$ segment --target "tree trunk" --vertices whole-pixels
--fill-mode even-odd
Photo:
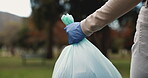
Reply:
[[[102,31],[102,35],[101,46],[101,50],[104,55],[104,56],[108,57],[108,55],[107,51],[110,45],[110,39],[111,41],[110,37],[111,39],[110,32],[111,34],[110,29],[107,25],[105,28],[104,26],[104,29]]]
[[[53,57],[53,47],[52,49],[53,45],[53,38],[52,25],[48,23],[47,26],[47,41],[46,39],[47,45],[47,51],[46,49],[47,53],[47,59],[52,59]]]
[[[15,52],[13,44],[11,47],[10,45],[10,51],[12,56],[15,56]]]

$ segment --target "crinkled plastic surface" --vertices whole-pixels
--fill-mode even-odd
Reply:
[[[92,43],[85,38],[80,42],[79,43],[70,45],[64,48],[55,65],[53,73],[52,78],[122,78],[119,72],[118,71],[110,61],[101,53],[99,49],[95,47]]]

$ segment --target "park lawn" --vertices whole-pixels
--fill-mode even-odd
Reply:
[[[53,69],[54,63],[55,60],[48,60],[47,59],[46,64],[41,64],[41,60],[39,59],[28,60],[26,65],[24,65],[22,64],[22,60],[18,57],[0,57],[0,78],[51,78],[52,73]],[[34,61],[36,62],[31,62]]]
[[[114,64],[121,74],[123,78],[131,78],[129,77],[130,73],[130,61],[128,60],[123,60],[119,59],[121,60],[118,59],[116,60],[112,60],[113,65]]]
[[[54,65],[54,64],[56,60],[57,59],[50,60],[46,60],[46,64],[41,64],[41,60],[39,59],[34,59],[35,62],[32,62],[32,60],[27,62],[27,65],[22,65],[22,62],[20,58],[18,57],[0,57],[0,78],[51,78]],[[112,62],[117,68],[120,72],[122,74],[123,78],[129,78],[129,74],[130,62],[129,57],[128,59],[126,58],[121,59],[117,58],[112,58],[111,60]]]

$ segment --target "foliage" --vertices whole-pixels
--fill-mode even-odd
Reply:
[[[60,7],[58,3],[59,3],[58,1],[60,0],[31,0],[32,9],[32,13],[31,18],[32,16],[32,21],[33,21],[36,28],[40,31],[44,31],[47,33],[45,33],[47,36],[45,40],[46,44],[44,44],[48,46],[46,46],[47,48],[47,58],[51,58],[53,57],[52,54],[52,48],[54,47],[52,47],[54,43],[53,42],[53,27],[55,23],[56,23],[59,18],[60,14],[62,10],[61,11]]]
[[[28,34],[27,34],[29,30],[28,30],[27,26],[25,26],[19,31],[18,35],[19,37],[16,43],[18,46],[23,47],[27,47],[28,46],[26,42],[27,37],[28,39]]]
[[[31,0],[32,8],[32,14],[33,20],[38,29],[43,29],[46,22],[55,23],[57,20],[59,16],[60,12],[58,4],[58,2],[55,2],[58,0]]]

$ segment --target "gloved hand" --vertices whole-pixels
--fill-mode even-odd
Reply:
[[[83,32],[80,25],[80,22],[76,22],[72,23],[66,26],[64,29],[66,32],[68,36],[68,43],[71,44],[77,43],[84,39],[86,36]]]

